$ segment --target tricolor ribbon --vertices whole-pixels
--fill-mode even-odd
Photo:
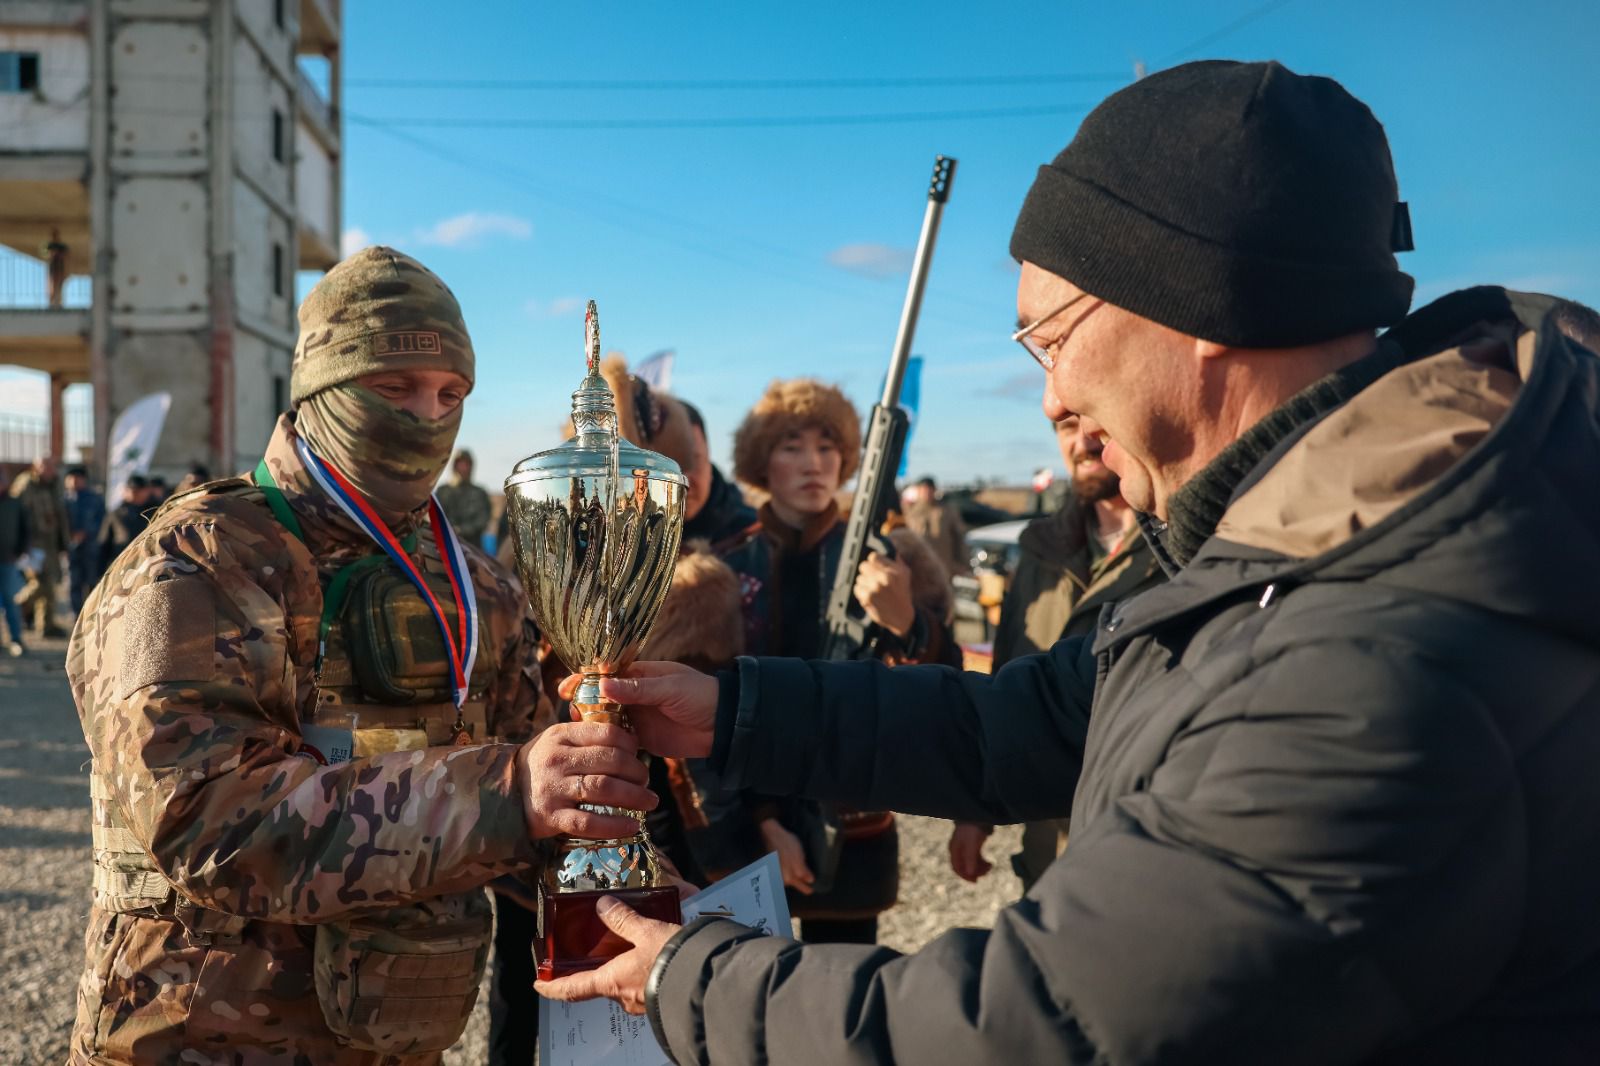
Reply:
[[[399,540],[362,495],[339,472],[312,452],[302,438],[294,442],[300,459],[316,483],[343,511],[378,544],[415,586],[432,611],[441,632],[450,663],[452,696],[458,711],[464,705],[478,648],[479,619],[475,592],[460,543],[436,498],[430,495],[428,506],[430,525],[458,606],[456,630],[452,631],[449,621],[418,565],[406,553]]]

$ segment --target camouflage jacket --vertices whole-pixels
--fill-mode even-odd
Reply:
[[[482,539],[491,522],[492,506],[489,494],[480,486],[469,481],[454,480],[438,487],[435,494],[454,528],[464,540],[476,546],[481,545]]]
[[[96,825],[114,825],[175,890],[170,903],[118,914],[95,885],[71,1061],[161,1063],[406,1063],[435,1061],[436,1055],[389,1057],[337,1045],[324,1020],[313,985],[313,924],[352,919],[423,899],[473,892],[500,874],[526,870],[537,861],[513,771],[518,746],[501,742],[400,751],[324,766],[304,751],[301,731],[319,698],[315,672],[323,577],[375,548],[310,481],[293,450],[293,421],[281,419],[267,451],[267,464],[303,527],[304,544],[278,523],[249,482],[219,483],[173,499],[117,561],[91,596],[70,644],[67,669],[94,764]],[[491,733],[522,740],[550,710],[540,694],[536,639],[519,589],[498,565],[468,548],[468,562],[493,663],[485,697]]]

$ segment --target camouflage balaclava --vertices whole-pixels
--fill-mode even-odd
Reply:
[[[461,419],[461,407],[437,420],[422,419],[356,383],[359,377],[379,372],[418,369],[453,371],[474,382],[474,354],[457,301],[444,283],[417,261],[388,247],[370,247],[340,262],[318,282],[299,309],[300,332],[292,367],[291,396],[297,411],[296,428],[315,452],[336,467],[385,517],[392,520],[423,505],[449,461]]]

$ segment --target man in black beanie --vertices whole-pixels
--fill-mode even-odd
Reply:
[[[972,821],[1071,817],[1071,845],[990,931],[954,930],[909,957],[881,948],[796,944],[713,918],[679,929],[614,906],[603,920],[638,947],[597,971],[544,986],[547,995],[612,995],[642,1011],[675,1062],[1442,1063],[1600,1063],[1600,647],[1599,360],[1583,343],[1585,317],[1555,298],[1480,288],[1452,294],[1406,318],[1412,284],[1393,258],[1410,240],[1382,128],[1339,84],[1266,63],[1206,62],[1162,71],[1111,96],[1037,179],[1017,222],[1019,340],[1046,370],[1045,412],[1091,425],[1172,580],[1102,612],[1096,631],[982,677],[935,668],[745,658],[717,679],[645,663],[605,691],[629,706],[643,747],[667,755],[705,755],[733,786]]]

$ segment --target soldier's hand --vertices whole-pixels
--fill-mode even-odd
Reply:
[[[540,995],[556,1000],[585,1000],[604,996],[616,1000],[628,1012],[637,1015],[645,1013],[645,985],[655,960],[666,943],[682,926],[647,918],[609,895],[596,902],[595,913],[607,927],[634,946],[596,969],[548,981],[536,981],[534,987]]]
[[[641,746],[654,754],[671,757],[702,757],[711,753],[718,698],[718,684],[716,678],[678,663],[664,662],[635,662],[622,676],[601,680],[601,693],[604,698],[624,704]],[[561,694],[570,700],[579,679],[572,675],[560,685]]]
[[[522,747],[518,760],[518,774],[529,831],[535,839],[562,834],[593,839],[631,836],[639,830],[637,820],[624,815],[606,815],[580,809],[579,804],[600,805],[639,811],[655,809],[658,797],[646,787],[647,771],[638,758],[638,741],[626,729],[604,723],[554,724]]]

